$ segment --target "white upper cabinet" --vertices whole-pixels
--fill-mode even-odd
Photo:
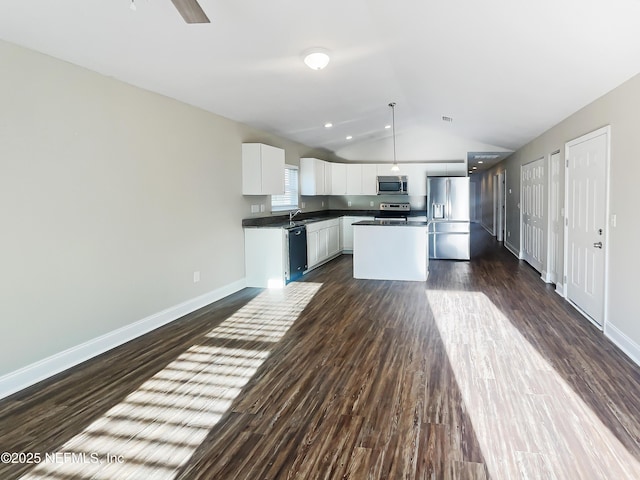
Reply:
[[[447,167],[447,163],[428,163],[427,166],[427,176],[447,176],[448,174]]]
[[[242,143],[242,195],[272,195],[284,193],[284,180],[285,150],[260,143]]]
[[[401,174],[406,174],[408,178],[408,194],[412,196],[426,196],[427,191],[426,187],[427,181],[427,164],[422,164],[415,163],[417,164],[407,164],[400,167],[405,172]]]
[[[332,195],[332,188],[333,168],[334,164],[328,162],[324,162],[324,195]]]
[[[400,171],[398,172],[391,171],[392,163],[385,163],[381,164],[376,164],[377,170],[377,176],[389,176],[406,175],[405,164],[398,164]]]
[[[346,164],[346,195],[377,195],[377,182],[376,178],[378,174],[376,164]]]
[[[377,195],[377,164],[362,164],[362,195]]]
[[[346,176],[346,195],[362,195],[362,164],[345,164]]]
[[[340,163],[331,163],[331,188],[330,195],[347,195],[347,169],[348,165]]]
[[[446,164],[446,170],[448,176],[467,176],[467,165],[463,162],[458,163],[450,163]]]
[[[300,194],[306,196],[325,195],[325,166],[326,162],[315,158],[301,158],[299,174],[300,178]]]
[[[408,179],[409,196],[426,196],[427,176],[465,176],[466,168],[464,163],[450,163],[446,162],[436,163],[399,163],[400,172],[391,172],[392,163],[368,164],[333,163],[313,158],[301,158],[300,163],[301,195],[377,195],[377,176],[407,175]]]

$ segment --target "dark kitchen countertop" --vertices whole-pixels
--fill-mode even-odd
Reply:
[[[387,226],[410,227],[427,227],[428,222],[416,221],[405,221],[383,220],[374,220],[372,221],[360,221],[353,224],[355,226]]]
[[[326,210],[324,211],[304,212],[299,214],[294,217],[294,224],[306,224],[314,222],[339,218],[345,216],[358,216],[375,217],[379,215],[379,210]],[[288,214],[251,218],[246,218],[242,220],[242,227],[284,228],[290,226]],[[425,216],[425,212],[421,210],[409,213],[409,219],[413,216],[417,217],[421,216]]]

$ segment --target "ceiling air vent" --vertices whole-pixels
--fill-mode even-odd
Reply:
[[[441,117],[442,121],[451,123],[452,121],[453,123],[453,118],[449,116],[444,116],[444,115]]]

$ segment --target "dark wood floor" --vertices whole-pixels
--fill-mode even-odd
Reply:
[[[63,479],[277,479],[414,479],[485,478],[640,479],[640,371],[602,335],[538,278],[539,274],[497,245],[482,229],[474,228],[472,262],[431,261],[428,283],[353,280],[351,256],[342,256],[279,292],[247,289],[61,375],[0,402],[0,451],[39,453],[41,464],[0,464],[0,478]]]

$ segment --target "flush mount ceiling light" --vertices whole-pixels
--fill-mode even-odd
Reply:
[[[334,125],[330,122],[328,122],[324,124],[324,127],[326,128],[330,128]]]
[[[391,107],[392,113],[392,127],[393,149],[393,164],[391,168],[391,172],[399,172],[399,167],[397,163],[396,154],[396,149],[395,126],[395,109],[396,103],[394,102],[389,103],[389,107]]]
[[[351,140],[353,137],[351,135],[347,135],[349,136],[346,136],[346,140]]]
[[[135,4],[134,0],[131,0],[130,5],[130,7],[129,7],[132,11],[136,11],[137,9],[136,5]]]
[[[314,70],[321,70],[325,68],[328,64],[330,60],[327,50],[320,48],[314,48],[309,50],[304,53],[304,63],[310,68]]]

